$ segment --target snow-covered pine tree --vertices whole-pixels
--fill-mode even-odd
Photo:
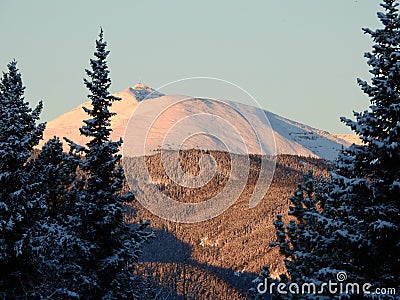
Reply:
[[[53,137],[44,144],[34,162],[31,172],[32,181],[36,180],[37,183],[36,188],[37,197],[42,197],[45,204],[46,202],[47,215],[53,219],[62,218],[67,210],[66,205],[68,204],[65,198],[71,190],[71,186],[77,177],[77,169],[79,162],[79,158],[71,153],[65,153],[63,150],[63,145],[58,137]]]
[[[357,238],[348,240],[352,250],[351,265],[352,271],[377,287],[395,287],[400,294],[400,140],[400,18],[398,9],[399,3],[394,0],[383,0],[382,6],[385,11],[378,13],[378,17],[383,25],[382,29],[373,30],[369,29],[363,29],[365,33],[371,36],[374,43],[372,51],[365,54],[372,78],[370,84],[358,78],[359,84],[364,93],[368,95],[371,104],[368,111],[360,113],[355,113],[356,120],[341,118],[364,142],[361,146],[353,145],[339,156],[336,173],[332,174],[335,186],[332,197],[340,200],[340,206],[337,211],[347,223],[356,229]]]
[[[37,124],[42,107],[42,102],[33,111],[24,99],[24,86],[15,60],[7,65],[8,71],[2,75],[0,84],[0,197],[0,286],[1,296],[10,297],[26,296],[31,288],[30,281],[33,276],[34,268],[31,263],[32,252],[29,248],[29,233],[36,220],[40,219],[44,211],[43,203],[37,198],[33,197],[31,192],[34,188],[34,183],[29,180],[33,148],[40,142],[45,124]]]
[[[77,174],[80,157],[72,153],[63,153],[63,146],[59,138],[55,137],[45,143],[38,156],[33,163],[30,176],[32,182],[36,182],[33,192],[33,197],[40,198],[46,210],[42,218],[37,221],[30,235],[30,245],[33,252],[33,260],[35,264],[37,276],[34,282],[34,296],[40,298],[79,298],[79,291],[90,287],[93,283],[83,274],[82,269],[84,258],[89,256],[88,243],[78,237],[77,230],[80,223],[80,217],[76,215],[76,206],[81,182],[77,182]]]
[[[315,299],[316,295],[311,292],[303,294],[288,292],[288,288],[293,282],[301,288],[302,284],[308,284],[313,283],[317,289],[330,280],[334,281],[338,272],[342,271],[346,253],[345,247],[336,231],[344,223],[338,223],[333,202],[329,197],[332,187],[331,183],[322,178],[317,182],[311,171],[304,175],[303,183],[299,184],[297,189],[290,198],[290,203],[288,215],[292,218],[286,226],[280,213],[274,223],[277,240],[270,243],[271,247],[279,246],[280,252],[283,256],[287,274],[280,274],[279,278],[272,278],[268,266],[264,266],[259,278],[255,280],[256,285],[262,284],[262,290],[272,294],[274,299]],[[258,293],[255,287],[249,291],[249,299],[264,299],[264,295]],[[333,299],[327,288],[324,293],[318,294],[318,299]],[[277,289],[279,283],[285,284],[287,294],[279,293]]]
[[[119,298],[138,299],[145,298],[149,293],[143,281],[139,276],[135,276],[132,271],[138,260],[143,243],[153,234],[148,229],[148,223],[132,224],[126,222],[127,205],[134,200],[133,193],[121,193],[124,176],[122,167],[120,163],[121,157],[118,152],[123,140],[115,141],[110,141],[110,118],[116,114],[109,111],[113,102],[121,99],[111,95],[108,90],[111,84],[107,62],[109,52],[106,48],[107,44],[103,39],[103,30],[101,30],[96,45],[95,57],[90,60],[91,69],[86,71],[88,78],[83,81],[90,92],[88,96],[91,101],[91,107],[84,107],[85,112],[91,117],[84,121],[85,125],[80,128],[81,134],[89,138],[88,143],[82,148],[69,141],[71,146],[75,148],[83,154],[85,158],[80,161],[80,168],[84,174],[84,185],[79,193],[79,216],[81,217],[78,236],[87,241],[90,253],[87,261],[83,266],[83,271],[96,285],[91,289],[82,291],[81,296],[99,299]]]
[[[363,145],[353,145],[339,155],[329,181],[315,185],[317,192],[310,194],[309,177],[305,181],[305,186],[300,186],[291,200],[294,205],[288,213],[296,218],[286,226],[279,215],[275,223],[280,251],[288,258],[285,262],[290,281],[299,283],[308,282],[321,283],[330,280],[338,271],[346,272],[349,283],[372,283],[371,293],[377,288],[395,288],[397,296],[400,292],[400,111],[400,19],[398,11],[399,1],[391,0],[383,0],[382,6],[385,11],[377,14],[384,28],[375,30],[364,29],[364,32],[370,35],[375,43],[372,52],[365,54],[372,76],[371,84],[359,79],[358,82],[364,92],[369,96],[371,104],[368,111],[361,113],[355,113],[356,121],[341,118],[363,140]],[[266,267],[262,276],[273,282]],[[316,295],[301,295],[296,298],[311,299]],[[380,295],[379,298],[396,298],[392,295]],[[373,294],[364,294],[363,297],[378,297]],[[346,298],[350,295],[335,295],[339,298]],[[285,299],[294,295],[283,295]],[[282,281],[289,280],[283,276]]]

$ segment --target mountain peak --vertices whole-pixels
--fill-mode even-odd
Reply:
[[[150,87],[143,83],[139,82],[139,83],[133,86],[132,88],[136,90],[144,89],[147,90],[154,90],[150,88]]]
[[[137,101],[142,101],[146,99],[158,98],[162,96],[164,96],[164,94],[159,92],[148,86],[141,82],[129,88],[130,92],[136,97]]]

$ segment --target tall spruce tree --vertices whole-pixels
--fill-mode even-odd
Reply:
[[[360,278],[364,277],[376,286],[396,287],[400,293],[400,154],[400,17],[398,11],[399,1],[391,0],[384,0],[381,5],[385,11],[377,14],[384,27],[376,30],[364,29],[365,33],[371,36],[375,44],[372,51],[365,54],[372,76],[371,83],[358,79],[359,86],[370,99],[370,110],[355,114],[356,120],[341,118],[359,136],[363,142],[362,146],[353,145],[339,156],[337,169],[333,175],[333,180],[335,187],[330,196],[335,199],[340,199],[338,212],[350,226],[354,227],[360,237],[359,241],[349,241],[352,251],[351,264],[354,271]]]
[[[44,124],[37,124],[42,107],[42,102],[33,111],[24,99],[24,86],[15,60],[7,65],[8,71],[3,74],[0,83],[0,201],[0,290],[0,296],[11,297],[26,297],[32,289],[31,283],[35,268],[32,264],[32,249],[30,249],[30,242],[31,231],[36,221],[43,216],[45,208],[40,198],[32,197],[32,192],[35,188],[35,182],[30,181],[30,174],[32,166],[32,155],[33,147],[39,143],[44,129]]]
[[[107,62],[109,52],[106,48],[107,44],[103,39],[103,31],[102,29],[96,42],[96,50],[90,62],[91,69],[86,71],[88,78],[83,81],[90,92],[88,96],[91,101],[91,106],[83,108],[90,118],[83,121],[85,125],[80,128],[81,134],[89,138],[88,143],[84,146],[79,146],[69,141],[70,145],[85,157],[80,162],[80,168],[84,175],[80,180],[84,182],[80,188],[76,214],[80,216],[79,224],[77,228],[79,237],[88,242],[88,248],[89,253],[83,266],[83,272],[93,283],[90,289],[82,291],[81,296],[96,299],[115,299],[119,298],[138,299],[145,299],[151,292],[140,277],[133,274],[133,269],[141,252],[142,244],[153,234],[147,229],[148,223],[132,224],[126,222],[127,205],[134,200],[133,193],[121,193],[124,176],[122,167],[120,164],[121,156],[118,152],[123,141],[110,141],[110,118],[116,114],[109,110],[113,102],[121,99],[110,94],[108,90],[111,84]]]
[[[358,79],[359,86],[369,96],[371,104],[368,110],[361,113],[355,113],[356,120],[341,118],[363,141],[363,145],[353,145],[340,153],[329,181],[315,185],[313,177],[306,177],[305,184],[300,186],[291,199],[292,205],[288,214],[296,218],[285,226],[280,215],[274,224],[277,230],[277,242],[271,245],[279,244],[281,253],[286,257],[285,262],[289,278],[282,275],[279,281],[296,283],[313,282],[320,286],[324,282],[335,279],[335,273],[346,272],[348,282],[363,284],[371,283],[370,294],[363,294],[364,298],[397,298],[393,294],[380,295],[374,294],[376,288],[395,288],[397,297],[400,292],[400,130],[400,19],[398,11],[399,2],[392,0],[383,0],[382,6],[384,10],[377,15],[384,27],[380,30],[363,29],[374,41],[373,50],[365,54],[372,78],[370,83]],[[278,295],[277,290],[273,289],[278,298],[315,298],[315,295]],[[260,279],[268,279],[270,283],[274,283],[266,266]],[[352,291],[350,293],[334,296],[338,298],[349,298]],[[333,294],[325,293],[325,299],[333,298]]]

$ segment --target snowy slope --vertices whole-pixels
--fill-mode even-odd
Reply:
[[[202,148],[222,150],[227,150],[237,153],[266,153],[289,154],[318,157],[333,160],[344,144],[345,148],[349,143],[329,133],[279,116],[270,112],[261,110],[252,106],[230,101],[219,102],[202,99],[195,99],[180,95],[164,95],[155,91],[144,84],[140,84],[115,94],[123,100],[113,104],[112,110],[118,114],[112,118],[111,123],[113,130],[111,136],[114,140],[123,137],[126,129],[124,154],[135,156],[144,153],[149,154],[161,147],[174,149],[180,146],[184,148]],[[49,122],[44,134],[45,140],[55,135],[60,136],[65,136],[80,144],[84,144],[87,140],[81,136],[78,129],[82,124],[82,120],[87,119],[82,107],[89,106],[87,102]],[[134,116],[128,128],[129,119],[135,110]],[[145,147],[140,140],[145,138]],[[260,142],[264,152],[260,152]],[[276,145],[276,153],[274,147],[274,140]]]
[[[362,142],[359,136],[355,134],[334,134],[334,136],[347,142],[350,144],[354,144],[353,143],[357,145],[361,145],[362,143]]]
[[[303,147],[309,151],[311,156],[323,158],[331,160],[335,159],[341,148],[350,146],[350,143],[334,135],[322,130],[316,129],[310,126],[299,123],[279,116],[270,112],[266,112],[271,125],[275,132],[277,147],[279,153],[291,154],[295,154],[294,152],[300,151],[299,146]]]

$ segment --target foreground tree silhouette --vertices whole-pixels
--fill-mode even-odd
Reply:
[[[147,230],[147,223],[129,224],[125,221],[127,210],[126,205],[133,201],[134,197],[131,193],[121,194],[124,176],[120,161],[121,157],[118,152],[123,140],[115,141],[110,141],[110,119],[114,114],[109,110],[113,102],[121,99],[109,94],[108,90],[111,84],[107,62],[109,52],[106,48],[107,44],[103,39],[103,31],[101,30],[96,45],[95,57],[90,60],[91,69],[86,71],[88,78],[83,81],[90,92],[88,96],[91,101],[91,107],[83,107],[90,118],[84,121],[85,125],[80,128],[81,134],[89,138],[88,142],[83,148],[69,141],[70,145],[85,157],[80,162],[80,168],[83,173],[81,188],[78,201],[75,206],[77,210],[76,214],[80,216],[78,236],[89,243],[88,254],[84,261],[83,271],[92,282],[91,287],[81,293],[84,298],[103,299],[115,298],[142,299],[151,294],[151,289],[148,290],[143,280],[132,272],[140,254],[142,245],[152,234]]]
[[[42,107],[42,102],[33,111],[24,99],[24,88],[16,60],[7,65],[8,71],[3,74],[0,83],[0,189],[0,297],[25,297],[32,288],[30,283],[35,276],[35,267],[32,260],[33,254],[30,244],[33,225],[43,216],[45,209],[41,199],[33,196],[32,192],[36,183],[29,180],[33,164],[32,150],[40,141],[44,128],[44,124],[37,124]]]
[[[315,181],[311,175],[306,176],[305,184],[300,186],[291,200],[292,204],[288,213],[296,218],[285,226],[280,215],[274,224],[277,230],[277,240],[281,252],[286,258],[285,262],[289,278],[282,275],[279,281],[299,283],[311,282],[319,286],[329,280],[335,280],[338,272],[345,272],[349,282],[362,284],[367,283],[372,284],[371,293],[377,288],[395,288],[397,296],[400,292],[400,120],[400,20],[397,0],[384,0],[381,5],[385,11],[377,14],[384,28],[375,30],[364,29],[365,33],[370,35],[375,43],[372,52],[365,54],[372,76],[371,83],[358,79],[359,86],[370,98],[370,110],[355,114],[356,120],[342,119],[363,141],[363,145],[353,145],[340,153],[329,181],[315,185]],[[268,279],[269,283],[275,282],[270,278],[269,270],[266,266],[262,273],[261,280]],[[347,291],[351,293],[335,294],[339,298],[349,298],[352,291]],[[316,298],[312,294],[297,296],[297,298]],[[396,298],[394,295],[380,295],[380,298]],[[280,295],[277,297],[291,298],[295,295]],[[364,294],[363,297],[378,297],[373,294]],[[327,300],[334,296],[325,293]]]

